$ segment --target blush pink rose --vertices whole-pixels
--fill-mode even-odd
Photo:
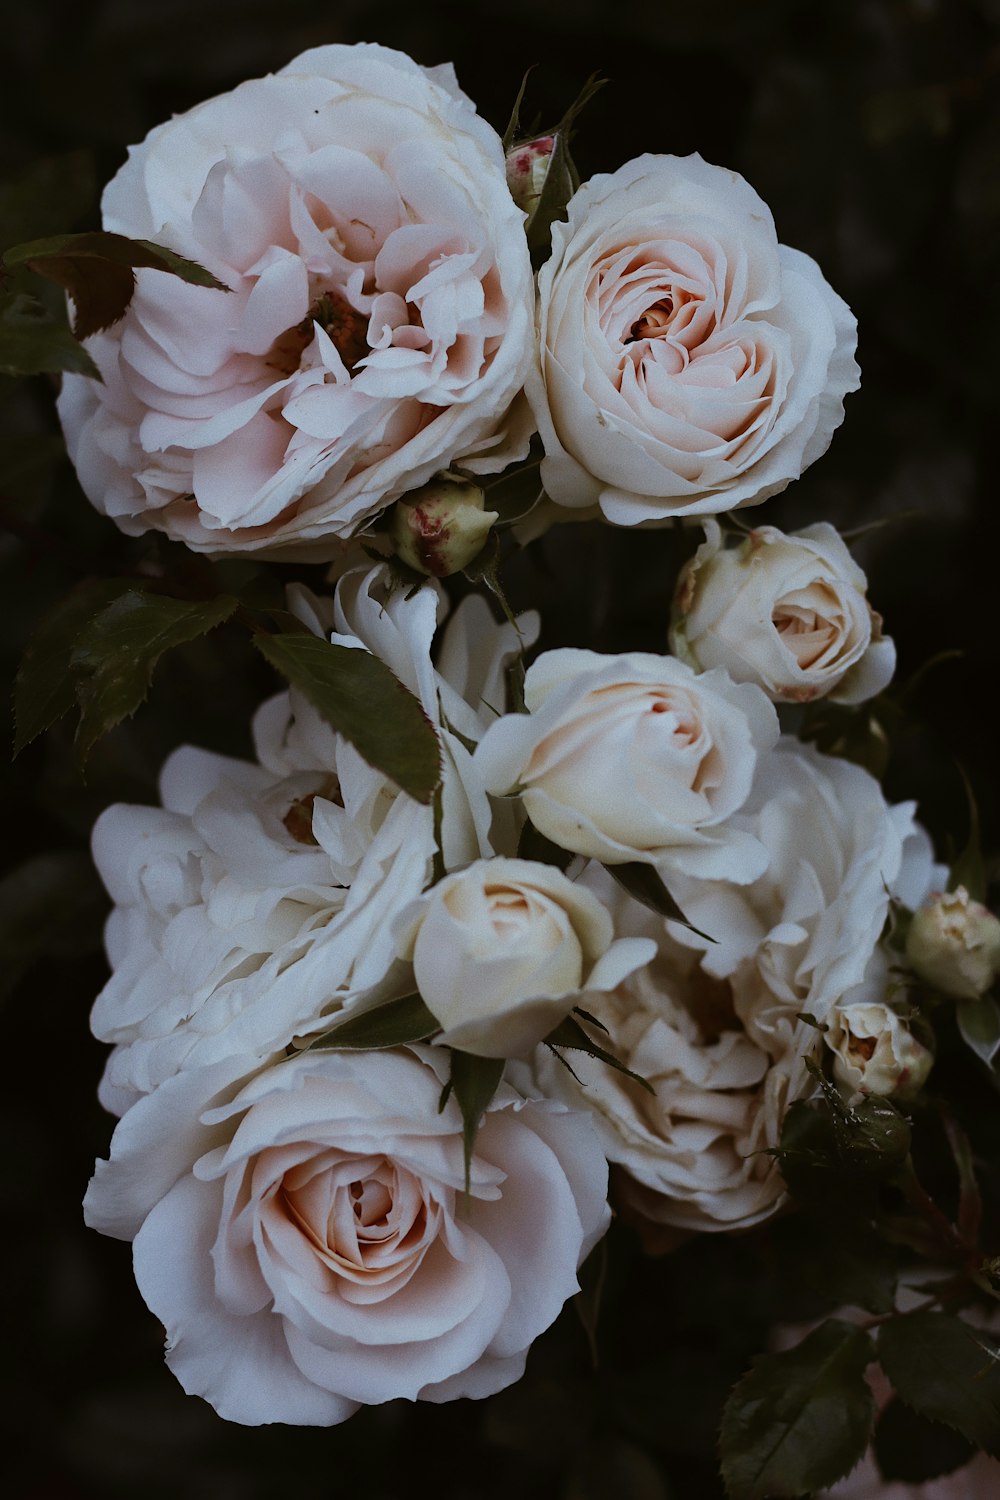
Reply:
[[[855,318],[808,256],[779,243],[770,210],[744,179],[695,155],[685,157],[645,155],[584,184],[570,201],[567,222],[553,225],[552,254],[539,273],[538,319],[541,365],[527,387],[546,450],[540,477],[557,506],[599,509],[613,524],[634,525],[680,515],[711,514],[759,502],[781,490],[824,452],[843,417],[843,398],[859,384]]]
[[[400,53],[374,45],[332,45],[307,51],[273,76],[251,81],[160,126],[135,148],[103,195],[104,228],[155,241],[205,265],[232,291],[193,287],[162,273],[139,270],[136,295],[124,319],[87,342],[104,383],[68,375],[58,404],[70,454],[89,499],[132,535],[154,527],[202,552],[262,551],[293,558],[332,556],[333,545],[393,500],[458,459],[469,469],[496,470],[528,442],[520,401],[507,426],[505,415],[521,390],[532,354],[533,286],[522,218],[507,189],[502,144],[458,87],[451,66],[425,70]]]
[[[477,1138],[466,1199],[462,1115],[454,1099],[438,1109],[446,1063],[442,1049],[413,1052],[306,1052],[246,1079],[247,1058],[178,1074],[128,1111],[116,1130],[109,1161],[99,1163],[84,1205],[90,1226],[134,1243],[135,1274],[144,1299],[167,1330],[167,1362],[187,1393],[202,1396],[225,1418],[242,1424],[336,1425],[362,1405],[402,1398],[438,1401],[491,1395],[520,1377],[529,1347],[578,1288],[577,1267],[608,1225],[606,1164],[587,1118],[552,1103],[525,1101],[505,1084],[490,1104]]]

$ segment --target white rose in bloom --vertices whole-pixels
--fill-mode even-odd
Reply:
[[[734,1012],[728,984],[711,980],[698,969],[695,955],[676,946],[652,916],[631,903],[638,930],[659,934],[657,961],[628,976],[612,993],[591,997],[586,1007],[609,1029],[615,1054],[654,1088],[653,1096],[628,1077],[583,1054],[570,1054],[574,1077],[546,1048],[537,1049],[524,1083],[575,1108],[590,1109],[605,1155],[623,1170],[616,1179],[617,1198],[647,1225],[669,1225],[696,1231],[747,1228],[769,1216],[785,1195],[784,1183],[766,1149],[779,1144],[782,1118],[789,1099],[789,1076],[746,1033]]]
[[[875,695],[888,685],[895,667],[895,644],[881,635],[881,620],[866,601],[867,580],[833,526],[823,522],[789,536],[770,526],[757,528],[735,548],[725,548],[717,521],[706,522],[706,540],[679,578],[670,636],[671,649],[698,669],[724,667],[735,680],[756,682],[776,701],[807,702],[823,695],[842,703],[857,703]]]
[[[412,962],[417,988],[444,1031],[443,1041],[464,1051],[492,1057],[519,1056],[536,1044],[579,1002],[589,1009],[596,993],[616,986],[630,971],[654,957],[655,942],[641,939],[613,941],[612,921],[599,899],[551,865],[517,859],[493,858],[480,861],[438,883],[399,918],[400,954]]]
[[[838,1083],[848,1091],[885,1096],[914,1094],[925,1082],[933,1063],[933,1055],[913,1034],[897,1014],[884,1002],[868,1001],[836,1006],[832,1012],[825,1041],[834,1053],[834,1075]]]
[[[567,222],[553,224],[552,254],[539,273],[540,374],[533,371],[528,387],[546,452],[540,475],[548,495],[561,506],[599,508],[614,524],[633,525],[685,514],[710,514],[761,501],[783,489],[824,452],[843,417],[843,397],[859,385],[855,319],[809,257],[778,243],[770,210],[737,173],[688,157],[644,155],[610,175],[594,175],[570,200]]]
[[[677,659],[638,652],[615,657],[569,648],[543,653],[526,673],[525,694],[528,713],[504,716],[489,728],[475,754],[486,787],[494,793],[519,792],[529,819],[539,831],[565,849],[609,863],[643,861],[704,878],[717,877],[748,883],[762,873],[767,859],[759,840],[731,821],[748,796],[759,758],[777,741],[776,712],[759,688],[733,683],[724,671],[698,675]]]
[[[459,457],[468,469],[500,470],[515,454],[505,451],[504,413],[522,388],[532,353],[532,278],[522,218],[507,189],[502,144],[458,87],[451,66],[425,70],[400,53],[375,45],[332,45],[307,51],[273,76],[248,82],[159,126],[135,149],[103,195],[104,228],[159,243],[207,266],[231,292],[188,286],[172,276],[140,269],[136,294],[125,318],[87,343],[104,383],[67,375],[59,407],[70,454],[89,499],[132,535],[154,527],[202,552],[262,551],[293,558],[332,556],[337,539]],[[519,457],[528,445],[520,418],[511,417]]]
[[[691,922],[717,941],[709,946],[678,927],[678,938],[703,948],[702,964],[709,974],[732,981],[736,1010],[752,1038],[777,1059],[813,1046],[817,1032],[795,1019],[804,1010],[822,1022],[847,993],[864,980],[888,915],[891,895],[910,907],[919,903],[939,875],[926,834],[914,823],[912,802],[889,807],[876,780],[858,766],[819,753],[785,737],[761,763],[751,798],[734,821],[761,841],[768,853],[767,873],[748,887],[726,882],[676,881],[671,888]]]
[[[433,809],[419,805],[368,764],[321,719],[298,692],[280,694],[261,708],[254,723],[258,766],[184,747],[168,758],[161,780],[162,809],[116,805],[104,811],[94,830],[94,860],[115,903],[105,934],[112,975],[93,1008],[92,1027],[99,1039],[115,1043],[102,1090],[103,1103],[117,1112],[178,1070],[241,1053],[267,1057],[296,1035],[322,1029],[326,1017],[392,987],[399,967],[391,932],[391,919],[421,892],[431,874],[435,846]],[[435,673],[429,656],[441,599],[431,584],[407,600],[401,590],[388,598],[378,569],[343,578],[332,609],[338,643],[371,649],[419,696],[440,737],[444,771],[442,835],[446,864],[465,863],[487,846],[491,812],[465,743],[481,736],[487,716],[477,692],[502,704],[502,663],[517,646],[511,626],[495,627],[483,602],[456,611],[441,658],[457,672],[451,684]],[[307,594],[293,592],[294,607],[318,632],[324,629]],[[441,723],[440,698],[449,727]]]
[[[487,1111],[472,1158],[468,1202],[464,1196],[463,1121],[456,1101],[437,1108],[447,1064],[434,1048],[419,1053],[305,1053],[264,1071],[240,1087],[234,1083],[244,1059],[181,1074],[132,1107],[116,1128],[109,1162],[99,1162],[85,1202],[86,1222],[102,1232],[134,1241],[134,1272],[143,1298],[167,1331],[167,1362],[185,1390],[208,1400],[222,1417],[234,1422],[334,1425],[364,1402],[488,1396],[520,1378],[528,1348],[578,1288],[576,1269],[608,1224],[606,1165],[587,1119],[546,1101],[524,1101],[504,1084]]]
[[[992,985],[1000,971],[1000,920],[980,903],[972,899],[965,887],[959,886],[952,892],[934,892],[915,914],[907,934],[906,954],[917,974],[928,984],[955,998],[975,999],[981,997]]]

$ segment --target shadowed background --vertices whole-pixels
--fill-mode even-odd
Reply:
[[[966,654],[933,668],[911,694],[915,721],[895,745],[887,785],[891,797],[916,796],[941,849],[966,833],[958,757],[976,786],[990,850],[997,850],[996,748],[984,722],[998,687],[997,359],[1000,348],[1000,0],[765,1],[507,0],[501,5],[231,0],[117,0],[91,5],[34,0],[8,17],[0,111],[0,175],[7,181],[39,158],[82,150],[73,190],[45,224],[25,223],[16,190],[0,187],[2,243],[96,223],[96,190],[153,124],[319,43],[368,40],[400,47],[427,65],[450,59],[479,110],[502,131],[524,70],[533,63],[524,113],[551,127],[595,69],[610,81],[584,114],[574,153],[584,177],[646,151],[700,154],[744,173],[773,209],[780,239],[812,254],[858,315],[863,383],[828,454],[760,517],[795,528],[825,518],[845,528],[889,521],[858,544],[874,603],[899,647],[901,681],[936,652],[959,646]],[[222,631],[164,663],[146,709],[97,747],[85,784],[74,771],[66,723],[28,750],[5,775],[2,816],[10,874],[0,888],[0,972],[6,1051],[2,1110],[8,1443],[15,1495],[36,1499],[135,1495],[254,1500],[281,1487],[302,1496],[398,1500],[424,1490],[452,1500],[509,1495],[595,1500],[613,1489],[627,1500],[710,1500],[721,1494],[712,1447],[720,1402],[773,1319],[809,1312],[781,1274],[780,1250],[769,1239],[697,1241],[658,1263],[644,1261],[626,1232],[616,1241],[602,1315],[596,1376],[584,1327],[571,1308],[532,1354],[526,1381],[486,1403],[370,1409],[334,1432],[227,1428],[204,1403],[185,1398],[161,1363],[162,1335],[132,1285],[129,1248],[85,1232],[78,1207],[95,1154],[105,1154],[111,1124],[93,1098],[104,1051],[88,1037],[87,1010],[106,973],[98,945],[103,902],[86,860],[87,829],[109,800],[154,801],[157,768],[181,740],[247,754],[251,709],[276,685],[240,635]],[[11,675],[33,625],[84,572],[112,568],[126,543],[84,501],[60,452],[48,382],[0,380],[0,562],[4,670]],[[663,650],[668,599],[667,552],[648,536],[561,527],[510,570],[515,603],[542,603],[548,643]]]

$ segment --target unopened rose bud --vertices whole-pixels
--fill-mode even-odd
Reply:
[[[844,1090],[868,1095],[905,1097],[916,1093],[925,1081],[933,1064],[933,1053],[918,1040],[895,1012],[883,1002],[863,1002],[840,1007],[834,1013],[826,1040],[834,1055],[834,1077]]]
[[[477,556],[500,513],[485,510],[483,492],[479,486],[459,476],[441,474],[420,489],[408,494],[397,504],[393,515],[392,536],[396,551],[401,560],[420,573],[437,577],[447,576],[459,571]]]
[[[527,214],[530,221],[544,188],[556,142],[556,135],[547,135],[519,145],[508,153],[506,159],[506,173],[508,186],[515,203]]]
[[[906,954],[916,974],[930,986],[954,998],[979,998],[990,988],[1000,971],[1000,920],[959,886],[955,891],[934,893],[914,915],[907,935]]]

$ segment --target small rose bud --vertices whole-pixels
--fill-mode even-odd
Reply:
[[[485,510],[483,491],[478,485],[459,476],[445,473],[404,497],[394,508],[392,535],[397,554],[404,562],[417,571],[430,576],[443,577],[459,571],[477,556],[500,513]]]
[[[1000,921],[961,886],[954,891],[934,893],[914,915],[907,935],[906,955],[918,976],[935,989],[955,998],[979,998],[989,989],[1000,971]]]
[[[916,1093],[927,1078],[934,1060],[931,1051],[920,1042],[896,1013],[883,1002],[863,1002],[839,1007],[834,1013],[825,1039],[834,1054],[834,1076],[843,1090],[868,1095],[905,1097]]]
[[[519,145],[508,153],[506,159],[506,174],[508,186],[515,202],[528,216],[529,222],[538,204],[546,181],[556,141],[555,135],[547,135]]]
[[[910,1149],[912,1134],[908,1121],[886,1100],[873,1095],[863,1100],[854,1112],[854,1123],[849,1139],[842,1149],[845,1160],[854,1169],[875,1178],[891,1175],[905,1161]]]

